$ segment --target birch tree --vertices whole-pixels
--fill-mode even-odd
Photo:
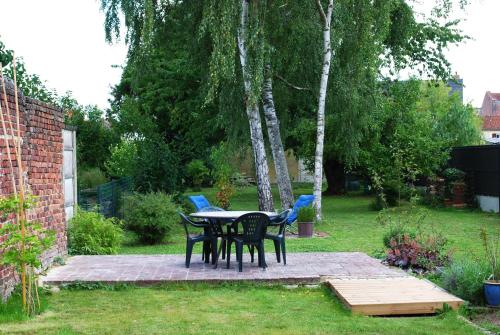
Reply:
[[[248,61],[247,36],[248,22],[249,0],[241,0],[241,7],[240,25],[238,31],[238,48],[244,84],[246,111],[248,117],[250,129],[250,135],[252,144],[257,181],[257,187],[259,203],[259,209],[265,211],[273,211],[274,207],[269,176],[269,171],[266,154],[259,109],[259,106],[253,94],[255,87],[252,87],[253,81],[248,70]]]
[[[333,0],[328,1],[327,11],[324,10],[321,0],[315,0],[323,27],[323,55],[322,70],[320,82],[318,102],[317,121],[317,132],[314,171],[314,187],[313,192],[315,199],[316,216],[317,220],[321,220],[321,211],[323,171],[323,154],[324,146],[325,124],[325,112],[326,98],[332,53],[330,40],[331,34],[331,20],[333,9]]]
[[[277,182],[281,201],[282,209],[288,209],[293,207],[294,199],[291,182],[281,136],[279,121],[276,114],[276,110],[274,100],[272,82],[272,76],[271,65],[266,65],[262,95],[263,106],[267,130],[275,167]]]

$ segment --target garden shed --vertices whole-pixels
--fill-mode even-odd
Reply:
[[[466,180],[469,193],[473,194],[476,198],[480,207],[484,211],[498,213],[500,208],[500,145],[481,145],[477,146],[457,147],[452,150],[451,159],[449,165],[454,168],[460,169],[466,173]]]

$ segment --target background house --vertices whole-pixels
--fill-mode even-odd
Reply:
[[[500,143],[500,93],[493,93],[488,90],[485,94],[482,105],[479,111],[479,114],[484,122],[482,127],[484,140],[490,143]]]

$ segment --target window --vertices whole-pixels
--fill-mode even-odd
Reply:
[[[500,134],[494,133],[492,133],[492,138],[500,138]]]

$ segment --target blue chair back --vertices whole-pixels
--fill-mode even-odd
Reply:
[[[188,196],[189,201],[193,204],[197,212],[203,209],[211,206],[210,202],[202,195],[195,195],[193,196]]]
[[[298,213],[300,209],[300,208],[305,207],[312,205],[313,202],[315,198],[314,195],[301,195],[297,200],[294,205],[291,213],[288,217],[287,222],[290,225],[294,222],[296,221]]]

